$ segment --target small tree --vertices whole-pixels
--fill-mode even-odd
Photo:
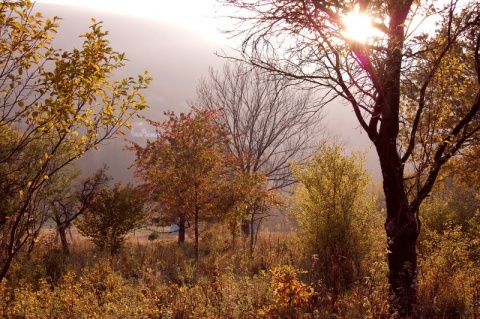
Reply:
[[[141,226],[146,217],[145,208],[145,201],[138,189],[130,185],[123,186],[117,182],[113,188],[104,187],[99,194],[95,196],[90,205],[89,209],[77,219],[75,225],[81,234],[90,238],[97,247],[102,250],[108,250],[112,255],[117,253],[125,240],[127,234]]]
[[[222,212],[217,206],[223,202],[222,198],[223,181],[227,180],[230,173],[225,166],[229,158],[225,147],[227,139],[227,134],[220,125],[216,124],[214,120],[221,112],[194,109],[187,114],[182,113],[178,116],[171,112],[166,114],[170,118],[162,123],[149,121],[157,130],[158,138],[153,141],[148,141],[145,147],[133,143],[129,149],[136,152],[137,157],[134,164],[136,176],[144,182],[142,187],[153,202],[157,204],[158,213],[163,215],[163,219],[178,224],[179,228],[178,244],[185,242],[185,230],[188,223],[193,222],[195,237],[195,255],[198,259],[199,221],[210,219],[212,214]]]
[[[353,284],[356,275],[355,271],[360,269],[367,253],[372,247],[374,236],[381,227],[376,198],[366,193],[366,189],[370,182],[370,177],[363,168],[364,158],[360,153],[354,153],[348,156],[344,154],[343,148],[337,145],[331,146],[323,144],[308,163],[304,165],[293,164],[292,168],[294,175],[298,180],[300,184],[295,192],[293,204],[290,211],[299,224],[298,234],[301,239],[306,253],[317,258],[316,270],[324,281],[328,288],[332,288],[335,293],[339,293]]]
[[[51,213],[51,217],[55,223],[57,231],[61,241],[63,251],[65,255],[69,255],[69,245],[67,239],[67,230],[69,230],[75,220],[87,210],[88,210],[95,197],[109,181],[110,179],[106,174],[106,167],[103,167],[93,174],[93,175],[83,179],[75,181],[75,178],[78,177],[79,172],[74,169],[68,170],[64,173],[59,175],[56,179],[57,186],[54,193],[47,199],[47,207]]]
[[[247,173],[237,169],[236,172],[223,191],[226,202],[224,207],[228,208],[225,216],[224,221],[231,233],[232,237],[232,247],[235,247],[237,233],[241,226],[245,220],[245,216],[249,215],[252,211],[259,213],[263,213],[275,206],[281,205],[276,191],[266,189],[265,185],[267,181],[266,175],[255,172]],[[254,245],[255,236],[250,236],[250,247],[251,253]]]

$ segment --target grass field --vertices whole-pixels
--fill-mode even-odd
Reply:
[[[199,260],[195,263],[193,248],[190,241],[179,247],[174,234],[163,235],[154,241],[148,240],[149,231],[135,232],[118,255],[110,256],[95,249],[89,242],[74,232],[70,256],[63,255],[52,231],[46,231],[32,254],[21,256],[13,265],[7,279],[0,284],[1,314],[2,318],[387,318],[392,315],[389,310],[385,255],[382,251],[372,252],[371,258],[357,271],[354,284],[347,288],[326,287],[325,280],[314,273],[314,263],[319,261],[302,253],[301,244],[292,233],[264,233],[260,236],[254,253],[250,254],[247,243],[240,243],[234,248],[221,230],[214,229],[202,234]],[[449,239],[457,241],[457,249],[453,251],[438,250],[439,243],[422,246],[425,254],[421,254],[418,291],[417,318],[479,318],[480,284],[480,270],[472,256],[463,251],[455,234],[450,234]],[[456,260],[455,264],[448,264],[452,260]]]

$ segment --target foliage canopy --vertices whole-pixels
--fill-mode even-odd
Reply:
[[[59,17],[45,18],[35,10],[32,2],[28,0],[15,1],[1,1],[0,9],[0,135],[8,137],[8,143],[0,154],[1,176],[3,196],[15,199],[7,210],[0,211],[0,241],[1,245],[0,260],[0,280],[4,278],[13,258],[26,243],[33,243],[34,234],[32,230],[42,222],[44,215],[38,213],[38,203],[49,180],[63,168],[88,151],[96,148],[102,142],[122,133],[121,127],[128,127],[128,121],[136,112],[145,108],[146,104],[140,91],[146,88],[151,79],[147,75],[119,80],[113,80],[115,70],[125,65],[125,54],[114,51],[106,38],[107,34],[95,20],[89,30],[81,36],[83,40],[81,47],[70,50],[57,49],[51,46],[59,24]],[[14,172],[8,167],[16,167]],[[23,171],[28,171],[27,177]]]

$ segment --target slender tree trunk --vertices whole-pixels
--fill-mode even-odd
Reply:
[[[64,255],[69,255],[70,253],[68,240],[67,242],[67,235],[66,231],[67,231],[66,227],[60,226],[59,228],[58,226],[58,231],[61,242],[62,248]]]
[[[390,143],[387,139],[376,142],[376,146],[380,161],[383,177],[383,186],[386,200],[387,212],[385,227],[388,243],[388,250],[389,282],[393,299],[392,307],[403,318],[411,315],[416,299],[416,269],[417,265],[416,242],[418,236],[419,230],[414,213],[410,207],[405,189],[403,174],[403,166],[396,150],[395,143]]]
[[[389,28],[391,34],[388,43],[385,71],[382,81],[382,88],[379,97],[381,116],[381,121],[378,134],[369,135],[376,147],[383,177],[383,187],[386,201],[387,215],[385,225],[388,243],[389,282],[392,295],[392,310],[396,310],[401,318],[405,318],[411,315],[416,299],[416,240],[418,236],[418,229],[414,213],[410,207],[405,188],[404,167],[400,156],[397,150],[400,125],[399,114],[400,110],[401,80],[404,37],[405,31],[404,24],[413,1],[407,0],[391,7],[392,11],[390,15]],[[372,131],[376,126],[376,121],[371,121]]]
[[[180,245],[184,243],[185,241],[186,223],[185,219],[181,217],[178,223],[179,228],[178,233],[178,245]]]
[[[198,261],[199,253],[199,210],[197,207],[195,211],[194,230],[194,244],[195,260]]]
[[[251,214],[251,218],[249,222],[250,232],[250,245],[249,243],[250,249],[250,253],[254,254],[252,253],[254,252],[255,238],[254,221],[254,214]]]
[[[13,259],[13,256],[9,255],[8,256],[6,259],[7,260],[2,261],[2,264],[0,270],[0,282],[2,282],[5,277],[7,273],[11,263]]]
[[[237,229],[237,225],[233,224],[235,225],[231,226],[232,245],[232,251],[235,252],[236,248],[236,237]]]
[[[252,218],[248,218],[251,216],[249,212],[249,215],[245,217],[242,221],[241,226],[241,231],[245,238],[248,238],[250,234],[250,219]]]

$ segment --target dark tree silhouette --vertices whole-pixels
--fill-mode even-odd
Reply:
[[[327,96],[336,97],[349,104],[361,126],[375,146],[381,167],[387,212],[385,227],[388,240],[389,281],[394,297],[393,307],[403,316],[411,315],[416,293],[416,243],[420,228],[418,216],[420,204],[430,192],[443,165],[464,148],[479,131],[480,96],[479,91],[480,65],[480,3],[476,1],[461,1],[453,0],[439,3],[409,0],[369,1],[275,0],[220,0],[226,5],[237,8],[238,24],[231,33],[244,39],[240,52],[243,60],[279,76],[287,77],[299,83],[311,83]],[[362,43],[348,36],[347,20],[351,12],[366,15],[377,32]]]

